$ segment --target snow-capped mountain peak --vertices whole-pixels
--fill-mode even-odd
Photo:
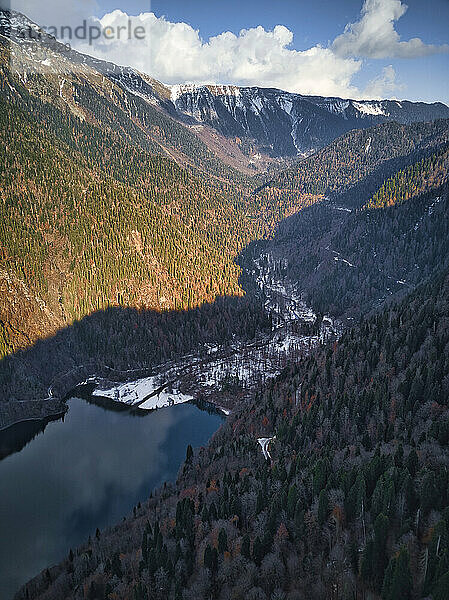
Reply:
[[[275,156],[295,155],[319,148],[337,137],[354,128],[364,128],[391,120],[406,124],[417,121],[428,121],[440,118],[449,118],[449,108],[441,103],[430,104],[381,100],[357,100],[302,95],[269,88],[187,84],[171,86],[171,100],[179,112],[194,118],[197,122],[211,126],[224,135],[240,139],[249,138],[256,141],[262,151]]]
[[[276,157],[295,156],[306,153],[324,146],[351,129],[363,128],[393,120],[403,124],[449,117],[449,107],[441,103],[431,104],[392,100],[355,100],[332,97],[308,96],[272,88],[250,87],[241,87],[233,85],[187,83],[168,86],[131,68],[123,67],[82,54],[70,49],[42,30],[25,16],[13,11],[0,10],[0,36],[11,38],[11,57],[19,57],[15,62],[17,70],[23,69],[26,77],[27,72],[55,73],[63,78],[80,71],[87,77],[96,77],[100,72],[102,82],[108,80],[119,86],[128,94],[140,97],[179,120],[190,125],[208,125],[223,135],[231,138],[244,147],[248,141],[255,152]],[[36,36],[23,35],[24,30],[39,32]],[[110,94],[108,86],[105,93]]]

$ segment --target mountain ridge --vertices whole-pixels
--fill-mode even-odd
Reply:
[[[394,121],[404,124],[420,121],[432,120],[449,116],[449,107],[440,102],[430,103],[390,100],[356,100],[333,97],[308,96],[272,88],[183,84],[171,86],[171,98],[175,106],[181,111],[229,136],[246,136],[254,138],[267,152],[277,156],[285,155],[290,156],[300,155],[315,150],[353,128],[364,128],[388,121]]]
[[[215,84],[211,85],[187,84],[167,85],[130,67],[118,66],[110,62],[94,58],[66,47],[21,14],[3,10],[0,13],[0,34],[23,44],[28,41],[24,32],[30,27],[39,32],[39,41],[42,46],[56,50],[64,55],[80,68],[87,66],[102,73],[130,94],[139,96],[188,128],[209,127],[233,144],[229,154],[239,157],[237,164],[246,162],[246,166],[257,170],[264,164],[259,154],[272,159],[301,156],[318,149],[349,130],[360,127],[364,128],[380,123],[393,120],[403,124],[449,117],[449,107],[441,103],[412,102],[405,100],[358,100],[297,94],[273,88],[251,87]]]

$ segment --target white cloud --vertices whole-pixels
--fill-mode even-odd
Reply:
[[[369,99],[374,99],[393,98],[396,91],[403,90],[403,86],[397,83],[396,78],[396,73],[392,65],[389,65],[384,67],[381,74],[370,81],[363,91],[362,96]]]
[[[400,37],[395,28],[395,22],[404,15],[408,7],[399,0],[365,0],[362,8],[360,20],[355,23],[347,24],[344,33],[337,37],[332,44],[332,50],[340,57],[386,58],[411,58],[449,51],[449,45],[438,46],[424,43],[420,38],[414,38],[407,41],[400,41]]]
[[[131,66],[166,83],[219,83],[280,88],[288,91],[310,94],[359,98],[388,97],[399,89],[393,67],[389,65],[362,90],[354,84],[354,77],[362,70],[364,58],[409,57],[448,51],[448,46],[427,45],[417,38],[402,42],[394,28],[395,23],[408,9],[400,0],[365,0],[359,21],[351,24],[327,47],[316,45],[301,52],[292,48],[293,34],[286,26],[278,25],[268,32],[261,26],[242,30],[237,34],[224,32],[207,40],[201,39],[200,32],[187,23],[169,21],[150,12],[131,17],[121,10],[116,10],[99,19],[92,17],[96,0],[48,0],[40,9],[33,0],[13,0],[15,7],[42,24],[81,23],[83,19],[102,28],[111,27],[116,31],[119,26],[126,28],[145,27],[145,39],[112,36],[111,40],[102,36],[91,44],[81,40],[72,40],[71,44],[78,50],[118,64]],[[53,21],[48,21],[53,14]]]
[[[201,39],[199,32],[186,23],[173,23],[162,17],[158,18],[152,13],[145,13],[131,18],[124,12],[117,10],[101,18],[101,26],[116,27],[127,24],[129,18],[133,27],[140,25],[145,26],[146,34],[145,40],[98,40],[94,46],[79,44],[77,49],[120,64],[128,64],[166,83],[194,82],[199,83],[228,83],[276,87],[290,91],[312,94],[358,96],[358,91],[350,82],[361,66],[361,61],[337,56],[332,50],[318,45],[304,51],[298,51],[290,48],[294,35],[286,26],[278,25],[270,32],[260,26],[241,30],[239,34],[224,32],[205,41]]]

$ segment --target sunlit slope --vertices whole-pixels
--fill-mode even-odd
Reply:
[[[100,308],[115,305],[163,309],[184,309],[212,300],[218,295],[242,294],[238,283],[239,269],[232,261],[251,239],[265,235],[288,213],[301,207],[301,203],[262,203],[248,191],[237,187],[222,193],[167,158],[152,155],[138,147],[126,143],[115,131],[104,129],[41,103],[52,129],[44,128],[41,117],[25,110],[31,97],[22,89],[19,101],[13,101],[4,93],[1,102],[1,175],[2,200],[0,207],[2,353],[8,353],[52,332],[57,328]],[[8,83],[3,80],[3,93]],[[306,196],[304,202],[313,200]]]

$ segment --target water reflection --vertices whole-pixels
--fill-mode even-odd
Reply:
[[[50,421],[59,420],[63,418],[60,416],[41,420],[36,420],[24,421],[6,429],[0,431],[0,460],[1,460],[14,453],[19,452],[38,435],[44,432],[47,425]]]
[[[102,528],[121,519],[138,501],[147,497],[152,489],[166,480],[173,480],[184,457],[186,445],[190,443],[195,446],[205,444],[222,420],[218,415],[205,412],[190,404],[182,405],[156,411],[146,418],[137,418],[133,414],[114,412],[78,399],[72,399],[65,420],[47,424],[44,432],[18,452],[0,461],[0,598],[9,599],[20,585],[48,565],[60,561],[68,551],[86,539],[97,527]]]

